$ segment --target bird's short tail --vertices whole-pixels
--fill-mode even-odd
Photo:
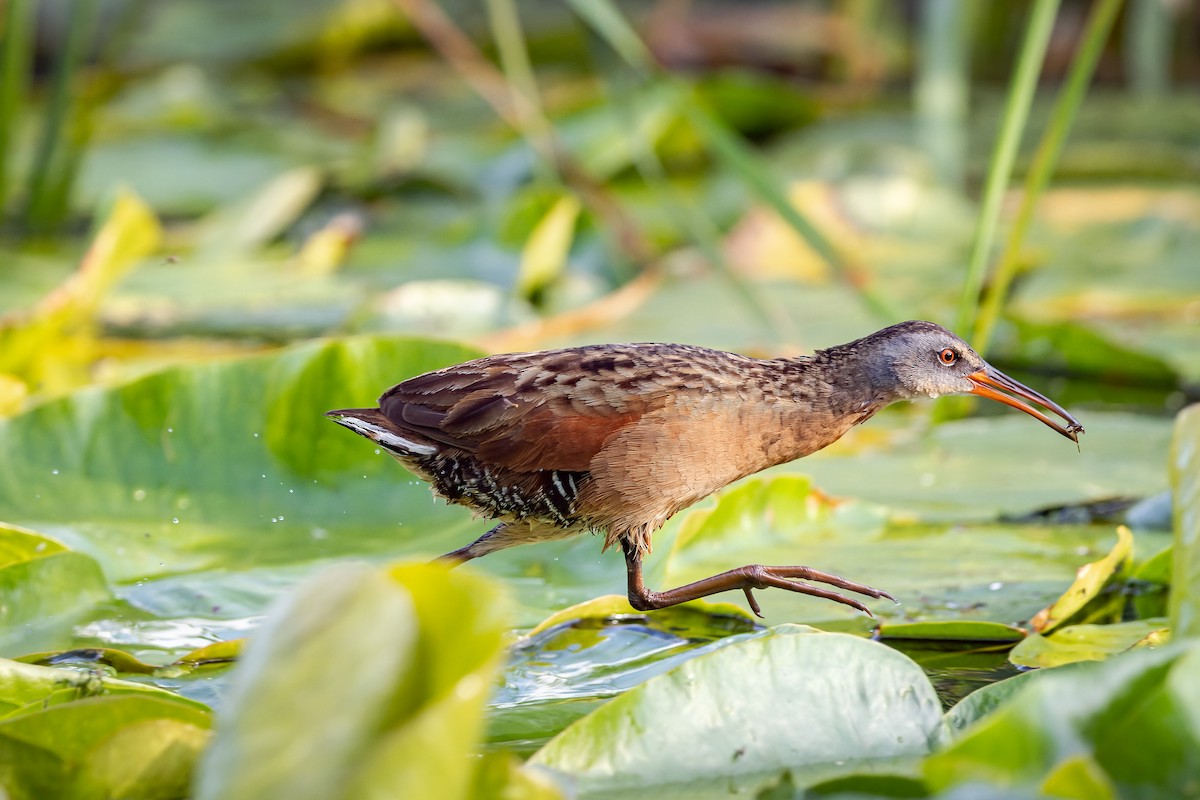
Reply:
[[[359,408],[327,411],[325,416],[363,436],[375,442],[393,454],[405,457],[418,457],[432,455],[439,449],[439,445],[423,436],[401,428],[389,419],[377,408]]]

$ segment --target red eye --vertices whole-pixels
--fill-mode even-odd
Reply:
[[[956,362],[958,355],[952,348],[947,348],[940,351],[939,358],[942,363],[947,366],[952,365]]]

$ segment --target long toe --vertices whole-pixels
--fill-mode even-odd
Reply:
[[[873,618],[874,616],[868,607],[860,601],[845,596],[834,591],[788,579],[774,574],[768,574],[761,577],[762,582],[769,586],[811,596],[829,600],[855,608]]]
[[[808,567],[800,566],[773,566],[764,568],[769,572],[783,578],[804,580],[827,584],[848,591],[874,598],[884,598],[896,602],[895,598],[888,592],[842,578],[836,575],[819,571]]]

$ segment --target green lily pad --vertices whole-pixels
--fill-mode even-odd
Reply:
[[[879,638],[884,640],[895,639],[946,641],[999,643],[1018,642],[1026,637],[1025,631],[1016,627],[999,623],[983,621],[929,621],[912,623],[886,623],[879,628]]]
[[[1062,593],[1078,566],[1112,534],[1092,526],[979,525],[953,527],[888,520],[877,506],[851,501],[835,502],[812,490],[808,479],[785,474],[751,478],[719,494],[716,503],[702,506],[667,526],[656,538],[669,546],[665,565],[653,554],[647,562],[647,581],[655,588],[677,586],[746,564],[801,564],[890,591],[901,605],[884,600],[867,600],[871,610],[885,623],[964,620],[987,621],[1010,625],[1022,623]],[[859,613],[827,601],[770,589],[757,594],[768,624],[801,621],[824,628],[830,622],[851,619]],[[1148,542],[1167,541],[1164,534],[1144,534]]]
[[[616,695],[697,656],[766,632],[747,612],[729,604],[697,601],[648,613],[633,610],[624,596],[608,595],[576,605],[550,616],[512,646],[502,682],[492,697],[487,736],[488,743],[524,755],[532,753],[575,720],[587,714]]]
[[[149,675],[154,673],[158,668],[141,660],[124,651],[110,648],[81,648],[72,650],[63,650],[29,654],[13,660],[36,665],[61,667],[65,666],[93,668],[97,665],[104,665],[119,673],[125,673]]]
[[[112,597],[98,563],[90,557],[71,550],[59,541],[35,532],[0,523],[0,646],[10,650],[59,639],[90,610]]]
[[[1181,412],[1177,420],[1171,453],[1171,475],[1174,492],[1175,518],[1175,533],[1174,556],[1170,603],[1171,626],[1178,636],[1200,636],[1200,406],[1193,405]]]
[[[979,783],[1016,791],[1038,790],[1081,768],[1072,762],[1084,756],[1089,762],[1084,771],[1092,783],[1111,783],[1122,797],[1181,797],[1195,792],[1195,754],[1200,746],[1195,720],[1200,717],[1200,694],[1196,690],[1195,676],[1200,665],[1200,649],[1193,640],[1158,648],[1143,648],[1103,661],[1047,670],[946,747],[926,760],[923,771],[927,783],[934,792]]]
[[[117,797],[146,798],[182,796],[188,790],[195,758],[208,740],[211,715],[207,707],[158,688],[103,677],[99,672],[45,667],[0,660],[0,783],[13,798],[64,796],[87,798]]]
[[[761,780],[762,774],[788,768],[810,782],[853,771],[866,764],[916,758],[927,753],[941,730],[940,703],[924,675],[914,662],[882,645],[845,634],[788,632],[785,627],[768,636],[741,641],[691,660],[613,700],[565,730],[533,756],[528,764],[563,772],[576,781],[582,797],[615,796],[623,792],[653,790],[657,796],[721,797],[738,779]]]
[[[1048,635],[1032,634],[1017,646],[1009,655],[1010,661],[1018,666],[1031,667],[1053,667],[1080,661],[1098,661],[1137,646],[1161,645],[1170,637],[1166,617],[1127,622],[1097,625],[1091,624],[1070,625],[1058,628]]]
[[[1075,580],[1059,600],[1041,611],[1031,620],[1031,625],[1036,632],[1046,634],[1068,623],[1080,623],[1098,620],[1104,621],[1118,619],[1124,606],[1124,596],[1111,591],[1104,595],[1105,589],[1110,589],[1130,572],[1133,552],[1133,537],[1128,528],[1120,525],[1117,529],[1117,541],[1112,550],[1102,559],[1086,564],[1079,568]]]
[[[180,703],[200,712],[208,711],[205,705],[176,695],[158,687],[110,678],[96,671],[40,666],[0,658],[0,718],[42,709],[60,703],[69,702],[97,695],[140,694]]]
[[[246,639],[235,639],[215,643],[193,651],[182,657],[175,662],[176,665],[194,667],[231,662],[239,658],[245,645]]]
[[[468,514],[434,503],[427,488],[365,441],[321,417],[330,408],[369,404],[384,388],[405,377],[477,354],[461,346],[392,336],[340,340],[311,342],[269,355],[169,369],[115,388],[84,391],[0,422],[0,517],[31,523],[96,558],[112,580],[129,581],[238,563],[261,565],[315,561],[343,553],[447,551],[468,522]],[[151,591],[154,586],[144,583],[126,591]]]
[[[574,623],[587,619],[610,620],[624,620],[634,618],[665,628],[685,628],[694,620],[712,617],[726,617],[744,621],[754,625],[756,620],[751,613],[731,603],[717,603],[699,600],[652,612],[639,611],[632,608],[625,595],[605,595],[566,608],[551,615],[535,626],[526,636],[532,637],[559,625]]]

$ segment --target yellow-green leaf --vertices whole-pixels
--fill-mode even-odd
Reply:
[[[1110,552],[1103,559],[1080,566],[1075,580],[1065,593],[1054,603],[1036,614],[1031,621],[1031,627],[1044,635],[1068,622],[1086,622],[1113,616],[1113,605],[1117,606],[1115,613],[1119,617],[1119,608],[1124,599],[1117,594],[1110,603],[1100,596],[1107,585],[1123,578],[1130,568],[1133,550],[1133,536],[1127,527],[1119,526],[1117,530],[1118,540]]]
[[[548,285],[562,272],[573,238],[576,221],[581,207],[579,200],[572,195],[564,195],[550,209],[533,230],[523,249],[517,280],[517,292],[525,297],[531,295]]]

